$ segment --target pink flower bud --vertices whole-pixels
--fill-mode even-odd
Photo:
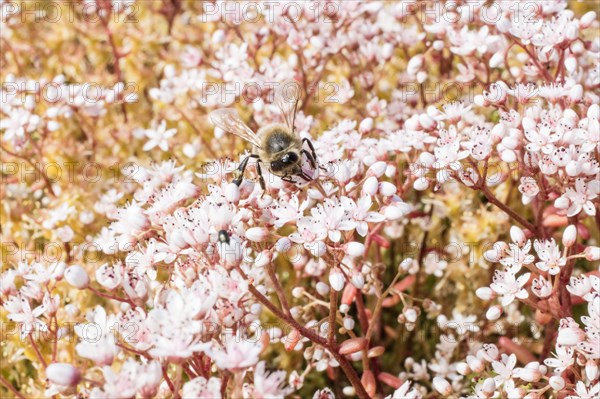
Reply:
[[[372,176],[371,176],[366,179],[366,180],[363,185],[362,189],[362,193],[364,194],[371,195],[371,196],[376,194],[378,190],[378,181],[376,177]]]
[[[383,213],[386,219],[392,221],[400,219],[408,213],[410,209],[410,206],[402,202],[397,202],[399,203],[394,203],[389,205],[384,208]]]
[[[383,196],[388,197],[393,195],[396,194],[397,190],[396,186],[389,182],[384,182],[386,181],[379,183],[379,191]]]
[[[482,348],[477,353],[477,357],[481,360],[489,362],[492,362],[499,359],[500,355],[499,356],[499,351],[497,346],[493,344],[484,344]]]
[[[580,28],[584,29],[592,25],[592,24],[596,18],[596,12],[592,11],[589,11],[580,18],[579,23]]]
[[[411,58],[408,63],[406,69],[407,73],[414,76],[423,65],[423,56],[422,54],[418,54]]]
[[[453,392],[453,390],[449,382],[445,379],[441,377],[434,377],[433,382],[433,386],[436,391],[440,393],[443,397],[446,397],[450,396]]]
[[[456,369],[459,374],[463,375],[467,375],[471,373],[472,371],[466,362],[460,362],[456,364]]]
[[[574,23],[568,23],[565,29],[564,30],[564,34],[566,38],[572,41],[577,39],[579,35],[579,26],[573,22]]]
[[[305,246],[312,256],[318,258],[322,256],[327,252],[327,248],[326,244],[322,241],[318,241],[311,244]]]
[[[381,47],[381,56],[382,56],[384,60],[388,60],[392,57],[394,49],[394,45],[393,45],[390,43],[384,43]]]
[[[326,283],[322,282],[318,282],[316,285],[316,289],[320,296],[326,296],[329,292],[329,287]]]
[[[301,339],[301,335],[299,331],[295,329],[294,328],[283,340],[285,349],[289,351],[293,350]]]
[[[588,108],[587,113],[587,117],[591,119],[596,119],[600,118],[600,105],[598,104],[593,104]]]
[[[79,370],[70,364],[66,363],[51,363],[46,369],[46,375],[49,381],[54,384],[62,386],[69,387],[77,385],[81,379],[81,374]]]
[[[418,314],[417,310],[413,307],[406,307],[403,311],[403,313],[405,317],[407,322],[411,323],[415,323],[418,317]]]
[[[527,239],[525,234],[522,229],[518,227],[513,225],[510,229],[510,236],[512,241],[520,246],[524,245]]]
[[[254,265],[257,267],[263,267],[267,265],[272,262],[273,258],[270,251],[268,250],[264,250],[257,254],[257,255],[254,261]]]
[[[360,125],[359,126],[359,131],[364,134],[369,132],[373,127],[373,119],[369,117],[361,121]]]
[[[596,379],[598,375],[598,365],[595,359],[588,359],[585,366],[585,370],[588,380],[592,381]]]
[[[355,325],[355,321],[351,317],[347,316],[343,318],[343,325],[346,330],[350,331],[354,329]]]
[[[497,262],[501,259],[501,253],[498,248],[493,248],[484,252],[484,259],[490,262],[496,263]]]
[[[282,237],[276,242],[275,246],[275,250],[280,253],[284,253],[288,251],[291,248],[292,244],[291,240],[287,237]]]
[[[527,382],[536,382],[540,380],[542,376],[542,374],[539,369],[539,362],[532,362],[527,364],[524,368],[519,368],[515,369],[515,373],[518,377]]]
[[[329,280],[331,287],[335,290],[339,292],[343,289],[345,284],[345,280],[344,276],[340,270],[336,268],[334,268],[330,271],[329,276]]]
[[[429,182],[425,177],[421,177],[421,178],[416,179],[414,183],[413,184],[413,188],[418,191],[422,191],[426,190],[429,186]]]
[[[254,227],[247,229],[245,235],[248,240],[255,242],[262,242],[266,240],[269,236],[269,229],[262,227]]]
[[[71,285],[79,289],[84,289],[88,287],[89,283],[89,277],[86,271],[82,267],[77,265],[73,265],[66,269],[64,276],[66,281]]]
[[[583,87],[579,84],[577,84],[572,87],[569,93],[569,98],[570,98],[572,102],[579,102],[583,97]]]
[[[491,321],[495,321],[499,319],[502,314],[503,310],[501,306],[495,305],[488,309],[486,313],[486,318]]]
[[[482,372],[485,368],[485,364],[479,359],[475,356],[469,355],[466,359],[467,363],[469,367],[473,372],[478,373]]]
[[[564,231],[563,233],[562,240],[563,245],[568,248],[572,246],[575,242],[577,238],[577,229],[575,225],[569,225]]]
[[[60,300],[58,294],[51,298],[50,294],[46,293],[43,299],[43,305],[46,312],[49,316],[51,316],[55,315],[59,307]]]
[[[482,390],[483,394],[488,398],[493,396],[496,390],[496,384],[494,379],[492,378],[486,378],[483,383]]]
[[[565,67],[568,72],[572,74],[576,70],[577,66],[577,61],[575,57],[567,57],[565,60]]]
[[[508,32],[510,30],[512,26],[512,22],[507,17],[503,17],[497,22],[496,27],[497,28],[499,32],[504,33]]]
[[[483,95],[479,94],[474,97],[474,102],[477,106],[481,107],[488,106],[489,104],[489,103],[485,98]]]
[[[359,337],[357,338],[352,338],[345,341],[341,344],[339,350],[339,354],[346,355],[360,351],[365,348],[367,344],[367,340],[363,337]]]
[[[565,382],[563,378],[563,377],[556,375],[549,378],[549,384],[554,390],[558,391],[562,390],[565,386]]]
[[[357,289],[361,289],[364,287],[365,283],[364,277],[362,273],[358,272],[353,272],[351,276],[351,281],[352,285],[356,287]]]
[[[557,209],[566,209],[569,207],[570,203],[569,199],[563,196],[559,197],[555,200],[554,205]]]
[[[238,185],[234,183],[229,183],[225,186],[224,190],[224,194],[227,200],[232,203],[236,204],[239,202],[240,196],[240,190]]]
[[[419,122],[422,127],[426,130],[432,129],[436,126],[436,122],[432,117],[427,114],[420,114],[419,117]]]
[[[585,248],[584,252],[585,258],[589,261],[595,261],[600,260],[600,247],[594,246],[590,246],[586,248]]]
[[[557,343],[564,346],[574,346],[581,342],[585,340],[586,335],[584,331],[578,327],[568,327],[559,329],[557,340]]]
[[[495,53],[494,53],[489,62],[489,66],[492,68],[496,68],[504,63],[504,53],[503,51],[499,51]]]
[[[352,257],[359,257],[363,255],[365,250],[365,248],[364,244],[357,242],[352,241],[354,242],[349,242],[345,247],[345,253]]]
[[[292,290],[292,296],[295,298],[301,298],[304,292],[305,292],[304,287],[303,287],[297,286],[299,287],[294,287]]]
[[[378,178],[382,176],[384,174],[387,167],[387,163],[383,161],[379,161],[372,164],[367,171],[367,176],[374,176]]]

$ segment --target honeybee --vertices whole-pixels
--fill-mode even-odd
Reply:
[[[317,159],[314,147],[309,139],[301,139],[297,133],[294,126],[300,91],[299,85],[295,82],[285,82],[275,92],[274,102],[279,108],[284,124],[276,123],[261,127],[256,134],[244,123],[235,109],[228,108],[212,111],[209,116],[212,123],[225,131],[236,135],[251,143],[253,147],[252,153],[241,162],[237,171],[237,176],[233,182],[239,186],[243,182],[244,173],[250,158],[257,158],[256,168],[261,188],[265,190],[265,183],[260,164],[268,164],[269,171],[283,180],[292,183],[298,182],[293,178],[297,176],[307,182],[314,179],[303,171],[303,154],[314,171],[317,166]],[[304,149],[305,142],[310,151]]]

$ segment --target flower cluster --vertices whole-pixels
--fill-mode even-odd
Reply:
[[[349,397],[370,398],[592,398],[600,395],[600,83],[598,21],[589,4],[560,1],[358,2],[116,1],[44,4],[24,1],[2,1],[3,82],[0,91],[2,170],[2,266],[0,270],[0,315],[3,357],[15,366],[0,372],[0,396],[28,397],[217,398]],[[302,182],[282,176],[265,160],[254,157],[237,121],[231,133],[210,124],[210,111],[234,107],[250,130],[285,121],[302,142]],[[279,86],[293,80],[303,94],[290,116],[278,103]]]

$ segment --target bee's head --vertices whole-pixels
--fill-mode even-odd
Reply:
[[[229,244],[230,237],[229,233],[225,230],[220,230],[218,233],[218,239],[220,243]]]
[[[284,154],[278,159],[272,162],[270,166],[273,172],[279,172],[289,168],[289,167],[298,163],[299,157],[297,153],[291,151]]]

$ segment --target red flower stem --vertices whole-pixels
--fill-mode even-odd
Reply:
[[[99,13],[100,20],[101,20],[108,38],[108,41],[110,45],[114,59],[114,69],[115,73],[118,83],[125,83],[120,66],[120,60],[122,57],[118,50],[115,42],[114,37],[109,25],[109,16],[104,17]],[[128,117],[125,105],[125,102],[121,102],[121,106],[124,117],[125,122],[128,123]]]
[[[162,369],[163,378],[164,378],[168,385],[170,389],[174,394],[175,392],[175,388],[173,383],[169,377],[167,371],[166,366],[163,366]]]
[[[38,358],[42,364],[45,369],[47,366],[47,364],[42,355],[37,345],[33,339],[32,333],[31,332],[28,336],[31,344]]]
[[[284,293],[281,285],[278,279],[274,269],[274,265],[271,261],[267,266],[267,270],[269,277],[272,282],[281,306],[283,310],[287,315],[291,317],[290,308]]]
[[[1,383],[17,397],[20,399],[25,399],[25,397],[20,393],[19,393],[13,385],[1,375],[0,376],[0,383]]]
[[[261,293],[257,290],[251,282],[249,282],[248,289],[257,300],[271,311],[276,316],[290,326],[297,330],[300,334],[314,343],[322,346],[329,351],[339,364],[348,379],[354,388],[357,396],[361,399],[369,399],[370,397],[361,382],[356,371],[346,357],[340,354],[336,345],[329,342],[311,330],[301,325],[292,317],[287,315],[279,309]],[[237,265],[236,269],[244,279],[248,280],[246,273]]]
[[[329,344],[335,344],[336,340],[336,336],[335,332],[336,328],[337,303],[337,291],[331,288],[330,293],[329,321],[328,340]]]
[[[490,191],[488,187],[484,185],[481,189],[482,192],[489,202],[493,204],[499,208],[524,227],[533,232],[537,232],[538,228],[519,214],[502,202]]]

